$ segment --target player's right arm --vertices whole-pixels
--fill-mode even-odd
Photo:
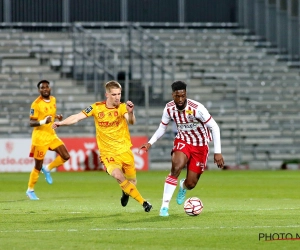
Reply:
[[[80,112],[80,113],[72,115],[68,117],[62,121],[55,121],[52,126],[53,129],[55,129],[60,126],[66,126],[75,124],[80,121],[88,117],[82,112]]]
[[[43,119],[42,120],[38,120],[38,118],[40,115],[40,109],[36,101],[34,101],[31,106],[30,113],[30,121],[29,123],[30,127],[35,127],[50,123],[52,121],[52,117],[51,116],[47,116]]]
[[[149,142],[144,144],[140,146],[139,150],[142,149],[143,149],[147,152],[150,148],[158,139],[162,137],[162,136],[165,132],[167,128],[167,125],[166,125],[162,123],[161,123],[158,128],[149,141]]]
[[[39,120],[31,118],[30,121],[30,127],[35,127],[50,123],[52,121],[52,117],[50,116],[48,116],[44,119],[39,121]]]

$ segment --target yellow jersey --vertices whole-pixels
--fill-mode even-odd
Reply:
[[[95,124],[96,132],[96,138],[98,147],[101,155],[112,154],[112,151],[117,153],[115,154],[120,154],[130,150],[132,145],[130,137],[130,134],[126,118],[125,119],[124,114],[128,112],[126,108],[126,104],[122,103],[116,108],[106,108],[106,101],[103,102],[97,102],[91,105],[82,111],[87,117],[93,116]]]
[[[39,146],[44,146],[52,142],[57,136],[54,129],[53,130],[52,125],[55,119],[56,111],[56,98],[52,96],[50,96],[50,101],[48,102],[43,99],[41,95],[31,104],[30,115],[30,119],[38,120],[38,121],[42,120],[48,116],[52,116],[52,120],[50,123],[39,126],[33,128],[32,137],[32,145]]]

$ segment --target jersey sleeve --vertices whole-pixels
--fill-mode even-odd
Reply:
[[[207,109],[201,104],[199,104],[198,108],[197,106],[196,114],[196,118],[200,119],[201,121],[205,123],[209,121],[211,118],[211,116]]]
[[[161,123],[164,125],[168,125],[171,119],[171,118],[168,111],[167,107],[165,107],[163,111],[163,113]]]
[[[93,104],[89,106],[83,110],[81,111],[88,117],[93,116],[93,115],[95,111],[96,103]]]
[[[30,113],[30,119],[32,119],[37,120],[39,115],[39,108],[36,102],[34,102],[31,104]]]
[[[126,105],[127,104],[123,103],[121,104],[120,105],[120,111],[122,116],[126,113],[128,113],[126,106]]]

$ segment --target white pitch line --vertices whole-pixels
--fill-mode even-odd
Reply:
[[[259,208],[255,210],[266,211],[281,210],[299,210],[299,208],[265,208],[259,209]]]
[[[170,228],[95,228],[89,229],[86,231],[151,231],[149,230],[154,231],[175,230],[194,230],[221,229],[245,229],[266,228],[299,228],[299,225],[288,225],[284,226],[255,226],[243,227],[239,226],[233,227],[228,227],[224,226],[218,227],[198,227]],[[44,229],[42,230],[0,230],[0,233],[22,233],[27,232],[25,233],[42,232],[60,232],[64,231],[73,232],[80,232],[85,231],[80,229],[54,230],[50,230]]]

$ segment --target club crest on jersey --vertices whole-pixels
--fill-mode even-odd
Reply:
[[[115,111],[114,114],[115,117],[119,116],[118,115],[118,111]]]
[[[186,110],[185,112],[187,116],[188,119],[192,121],[193,121],[194,117],[193,115],[193,111],[191,110]]]
[[[99,112],[98,114],[98,118],[102,119],[105,115],[104,112]]]
[[[34,114],[34,109],[30,109],[30,115],[33,116]]]
[[[88,114],[89,113],[93,110],[92,106],[87,107],[84,111],[84,112]]]

